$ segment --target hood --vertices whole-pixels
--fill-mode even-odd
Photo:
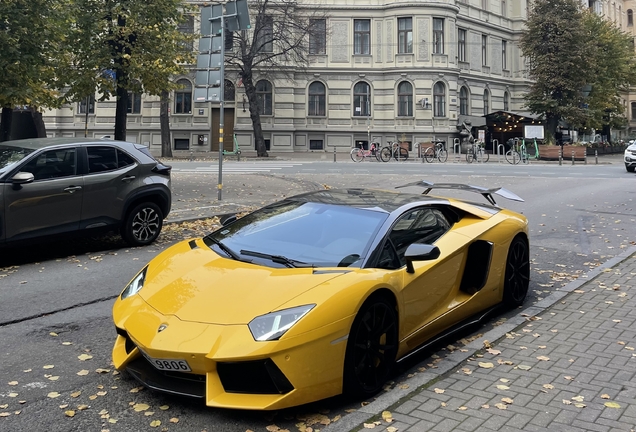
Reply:
[[[632,144],[630,144],[626,149],[626,151],[635,152],[636,152],[636,143]]]
[[[304,292],[343,274],[344,272],[317,274],[310,268],[270,268],[221,257],[201,242],[193,250],[185,241],[167,250],[150,263],[145,283],[139,294],[149,305],[164,315],[173,315],[184,321],[226,325],[231,324],[246,324],[257,316],[277,310],[284,304]]]

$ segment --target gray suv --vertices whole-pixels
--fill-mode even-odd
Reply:
[[[0,142],[0,246],[29,241],[37,241],[45,237],[78,232],[90,232],[118,229],[126,243],[138,246],[152,243],[158,236],[171,207],[170,175],[171,167],[164,165],[151,156],[146,147],[135,143],[96,139],[60,138],[41,138]]]

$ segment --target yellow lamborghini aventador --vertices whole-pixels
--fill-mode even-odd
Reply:
[[[243,217],[226,221],[222,227],[205,237],[181,242],[159,254],[132,279],[115,302],[113,316],[118,335],[113,350],[114,364],[152,389],[204,399],[208,406],[244,409],[277,409],[302,404],[346,392],[365,396],[380,391],[394,363],[404,359],[432,338],[457,328],[457,324],[473,320],[498,304],[519,306],[526,297],[529,281],[529,243],[526,217],[495,205],[494,194],[522,202],[520,197],[502,188],[489,189],[459,184],[434,184],[422,181],[404,186],[425,188],[423,194],[361,189],[324,190],[295,196],[265,207]],[[481,203],[428,195],[431,190],[441,188],[481,193],[488,202]]]

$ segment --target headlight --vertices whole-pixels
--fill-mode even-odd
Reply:
[[[257,341],[268,341],[277,340],[306,314],[316,306],[312,304],[274,312],[254,318],[248,325],[253,337]]]
[[[135,277],[123,291],[121,294],[121,299],[123,300],[137,293],[143,288],[148,267],[147,265],[143,270],[138,273]]]

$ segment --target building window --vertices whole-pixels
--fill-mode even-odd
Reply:
[[[224,82],[224,101],[235,101],[235,87],[234,83],[230,80],[225,79]]]
[[[509,111],[510,109],[510,97],[508,92],[505,92],[504,95],[504,111]]]
[[[90,96],[85,98],[81,100],[78,104],[78,114],[87,114],[87,107],[88,109],[88,114],[94,114],[95,112],[95,99],[94,94]]]
[[[462,86],[460,90],[459,98],[460,104],[460,115],[469,115],[469,96],[468,89],[464,86]]]
[[[482,9],[485,11],[489,10],[488,9],[488,4],[489,0],[482,0]]]
[[[358,82],[354,87],[354,116],[361,116],[370,117],[370,87],[368,83],[364,82]]]
[[[258,104],[259,114],[264,115],[272,115],[272,86],[270,82],[265,80],[261,80],[257,82],[255,87]]]
[[[258,34],[256,39],[257,41],[257,52],[268,53],[273,52],[273,18],[270,16],[263,16],[258,19],[257,28]]]
[[[434,108],[434,117],[446,117],[445,110],[445,103],[446,97],[445,90],[445,86],[443,82],[437,82],[434,86],[433,90]]]
[[[406,81],[402,81],[398,86],[398,116],[413,116],[413,89],[412,84]]]
[[[502,66],[503,70],[508,70],[507,59],[507,42],[506,40],[502,40]]]
[[[501,3],[501,14],[503,17],[507,17],[507,5],[505,0],[502,0]]]
[[[482,65],[487,67],[488,63],[487,52],[487,48],[488,36],[482,34]]]
[[[633,10],[629,9],[627,11],[627,25],[629,26],[633,26]]]
[[[444,19],[440,18],[433,18],[433,54],[444,54]]]
[[[370,55],[370,20],[354,20],[354,54],[359,55]]]
[[[141,94],[130,92],[128,92],[127,111],[128,114],[140,114],[141,110]]]
[[[467,33],[465,29],[458,29],[458,61],[462,62],[466,62],[466,39]]]
[[[488,90],[487,89],[484,91],[483,100],[483,113],[484,115],[488,115],[490,110],[490,103],[489,105],[490,99],[490,95]]]
[[[233,50],[234,40],[233,32],[226,29],[224,33],[225,44],[224,49],[226,51],[231,51]]]
[[[312,150],[323,150],[324,146],[323,140],[310,140],[309,143],[309,149]]]
[[[631,102],[631,118],[632,120],[636,120],[636,102]]]
[[[189,139],[179,139],[175,138],[174,141],[174,149],[177,150],[188,150],[189,148]]]
[[[326,53],[326,19],[310,19],[309,46],[309,54],[317,55]]]
[[[412,18],[408,17],[409,18],[398,18],[398,53],[413,53],[412,47],[413,43],[412,36],[413,38],[412,25]]]
[[[188,34],[194,34],[194,15],[185,15],[182,21],[178,23],[178,30],[183,33]],[[192,42],[186,42],[184,41],[180,43],[183,50],[190,52],[193,50]]]
[[[324,84],[317,81],[310,84],[308,91],[308,116],[326,116],[326,92]]]
[[[181,79],[176,82],[180,87],[175,93],[175,114],[190,114],[192,107],[192,86],[191,82],[185,79]]]

